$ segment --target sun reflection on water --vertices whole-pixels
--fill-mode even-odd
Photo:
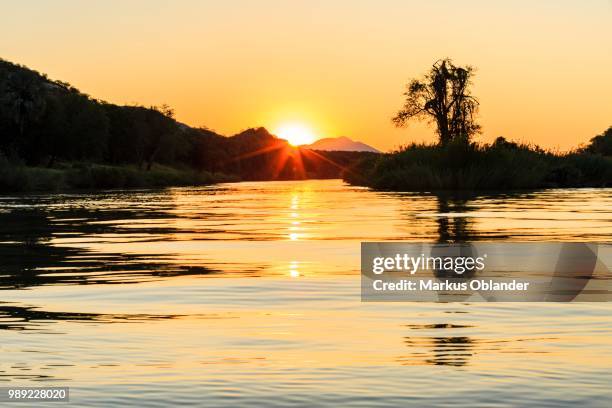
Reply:
[[[287,234],[288,240],[293,241],[299,241],[306,238],[302,221],[298,220],[304,218],[306,214],[308,214],[307,210],[309,210],[307,207],[308,203],[313,201],[308,199],[308,196],[313,193],[307,188],[298,188],[291,191],[290,194],[289,207],[288,205],[290,219],[288,220],[289,224],[287,228],[288,233]]]
[[[299,266],[299,262],[297,261],[291,261],[289,265],[289,274],[292,278],[296,278],[300,276],[300,273],[298,268]]]

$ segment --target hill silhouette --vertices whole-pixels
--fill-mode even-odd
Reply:
[[[96,99],[82,92],[65,82],[50,79],[45,75],[29,68],[0,59],[0,190],[30,190],[32,181],[39,189],[70,187],[123,187],[157,185],[190,184],[220,180],[283,180],[309,178],[338,178],[362,157],[358,152],[326,152],[292,147],[285,140],[277,138],[262,127],[250,128],[228,138],[209,129],[192,127],[175,120],[173,110],[167,106],[123,106]]]

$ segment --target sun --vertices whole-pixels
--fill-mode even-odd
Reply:
[[[274,134],[283,139],[287,140],[291,145],[296,146],[302,145],[309,144],[315,141],[315,137],[311,130],[306,126],[302,124],[296,123],[287,123],[279,126],[275,129]]]

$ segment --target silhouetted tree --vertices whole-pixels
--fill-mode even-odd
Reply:
[[[460,140],[469,141],[470,137],[479,131],[480,127],[475,121],[475,115],[479,105],[477,99],[470,94],[471,76],[472,78],[474,70],[471,66],[462,67],[454,65],[450,59],[444,59],[436,62],[423,78],[412,80],[408,85],[405,94],[406,99],[403,107],[392,120],[396,126],[401,127],[406,125],[410,119],[424,119],[435,122],[440,143],[445,144],[454,140]]]
[[[147,111],[146,119],[147,131],[147,136],[144,141],[144,157],[146,161],[146,171],[150,170],[155,159],[163,148],[170,148],[173,136],[175,136],[178,130],[174,118],[174,112],[167,104],[160,107],[152,106]]]
[[[588,153],[600,154],[604,156],[612,156],[612,126],[605,131],[600,135],[594,137],[590,140],[590,144],[585,149]]]
[[[13,148],[17,147],[22,148],[25,141],[26,133],[34,122],[39,119],[44,112],[45,106],[45,101],[42,86],[38,74],[32,71],[20,69],[8,73],[4,79],[0,84],[0,103],[5,121],[8,127],[13,127],[14,131],[4,133],[9,140],[2,140],[2,144],[6,147]]]

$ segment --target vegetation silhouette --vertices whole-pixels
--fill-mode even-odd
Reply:
[[[264,128],[251,128],[230,137],[220,135],[206,128],[193,128],[177,121],[171,108],[167,106],[122,106],[95,99],[64,82],[51,80],[44,75],[23,66],[0,60],[0,191],[55,190],[66,188],[92,189],[97,188],[150,187],[173,185],[195,185],[223,181],[250,180],[284,180],[310,178],[338,178],[367,153],[355,152],[328,152],[297,148],[271,134]]]
[[[403,107],[392,119],[396,126],[401,127],[406,125],[410,119],[424,119],[435,122],[440,145],[458,140],[467,141],[480,130],[480,126],[475,122],[475,116],[480,102],[471,94],[470,89],[474,68],[469,66],[464,67],[456,66],[449,58],[437,61],[422,79],[415,79],[410,82],[404,95],[406,99]]]
[[[254,180],[287,180],[313,178],[342,178],[351,183],[385,190],[422,191],[455,190],[501,190],[612,185],[612,128],[593,138],[589,145],[564,154],[546,151],[536,146],[511,142],[502,137],[489,144],[473,143],[470,138],[481,129],[475,120],[479,103],[470,90],[474,68],[455,65],[449,58],[436,62],[423,78],[414,80],[408,85],[405,104],[393,119],[396,125],[404,126],[412,119],[425,119],[435,124],[439,138],[437,144],[411,144],[391,154],[337,151],[318,151],[295,147],[271,134],[263,127],[248,129],[230,137],[222,136],[207,128],[193,128],[177,121],[169,106],[121,106],[92,98],[65,82],[51,80],[44,75],[22,66],[0,59],[0,192],[42,190],[154,187],[206,184],[223,181]]]
[[[366,157],[354,166],[353,171],[345,175],[345,180],[352,184],[363,185],[382,190],[403,191],[489,190],[532,189],[554,187],[604,187],[612,185],[612,127],[592,139],[589,145],[567,153],[558,153],[545,150],[535,145],[514,143],[499,136],[493,143],[487,144],[471,142],[471,137],[481,130],[475,119],[479,101],[469,92],[474,68],[457,66],[449,59],[444,59],[435,63],[423,78],[411,81],[407,88],[405,105],[392,119],[397,126],[405,126],[411,119],[425,119],[436,124],[438,144],[410,144],[390,154]]]
[[[604,156],[612,156],[612,126],[605,131],[600,135],[594,137],[590,140],[590,144],[582,150],[587,153],[603,155]]]

